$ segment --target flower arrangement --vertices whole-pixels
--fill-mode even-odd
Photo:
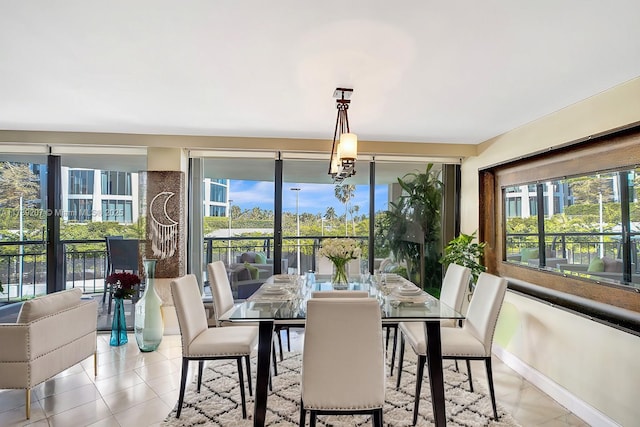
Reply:
[[[120,273],[112,273],[105,279],[105,283],[112,285],[113,293],[113,298],[131,299],[136,291],[135,287],[141,283],[139,276],[126,272],[122,272]]]
[[[322,247],[318,250],[318,255],[327,257],[335,266],[335,272],[332,281],[335,283],[348,283],[348,279],[345,266],[349,260],[358,259],[361,254],[360,248],[355,240],[347,238],[343,239],[339,238],[332,238],[324,241]]]

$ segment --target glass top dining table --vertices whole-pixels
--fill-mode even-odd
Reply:
[[[235,322],[257,322],[259,326],[259,333],[256,388],[253,422],[254,426],[264,426],[266,416],[271,349],[275,324],[282,325],[304,327],[306,312],[306,303],[313,292],[337,290],[329,280],[320,276],[313,282],[302,276],[281,274],[272,276],[248,299],[237,304],[223,319]],[[435,426],[446,426],[444,389],[440,335],[440,319],[465,319],[463,315],[417,287],[407,280],[399,276],[386,274],[373,276],[367,282],[353,281],[339,290],[367,291],[369,297],[377,299],[380,304],[383,324],[396,324],[402,321],[417,321],[424,322],[427,341],[428,372],[430,383]]]

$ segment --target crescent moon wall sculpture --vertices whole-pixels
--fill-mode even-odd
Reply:
[[[188,222],[186,211],[186,194],[185,173],[180,171],[145,171],[141,176],[141,187],[140,194],[141,210],[145,224],[143,258],[154,258],[158,260],[155,270],[156,278],[171,278],[180,277],[186,274],[187,257],[186,252],[187,226]]]
[[[164,191],[157,194],[151,201],[149,206],[150,226],[150,237],[153,254],[160,259],[164,259],[173,256],[177,248],[178,242],[178,222],[170,217],[167,210],[167,204],[170,198],[176,194],[172,192]],[[157,203],[163,203],[162,208],[153,206]],[[160,212],[162,215],[154,215],[154,212]]]

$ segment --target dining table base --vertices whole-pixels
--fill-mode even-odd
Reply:
[[[433,413],[436,426],[446,426],[446,419],[444,385],[443,366],[440,331],[440,321],[426,321],[425,324],[427,344],[427,349],[428,371]],[[416,381],[421,381],[421,378],[417,378]]]
[[[256,385],[255,390],[255,398],[253,422],[254,427],[261,427],[265,426],[267,403],[269,378],[269,374],[272,343],[274,328],[274,320],[264,320],[259,322],[258,352],[257,359]]]

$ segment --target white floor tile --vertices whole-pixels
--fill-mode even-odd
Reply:
[[[105,333],[98,336],[98,377],[93,377],[93,357],[88,359],[34,389],[32,393],[32,420],[25,420],[24,390],[0,390],[0,426],[61,426],[70,427],[91,425],[97,427],[158,426],[176,405],[179,390],[181,362],[181,336],[166,336],[156,352],[143,353],[138,350],[133,334],[129,334],[129,343],[119,347],[109,346],[109,334]],[[556,427],[586,427],[585,423],[526,381],[498,359],[493,358],[493,370],[497,401],[510,412],[523,427],[533,426]],[[474,386],[487,389],[485,368],[483,362],[472,362]],[[292,351],[301,351],[305,333],[299,329],[290,329]],[[187,383],[192,381],[195,369],[191,369]],[[282,336],[286,352],[286,332]],[[460,364],[461,371],[466,369],[464,362]]]

